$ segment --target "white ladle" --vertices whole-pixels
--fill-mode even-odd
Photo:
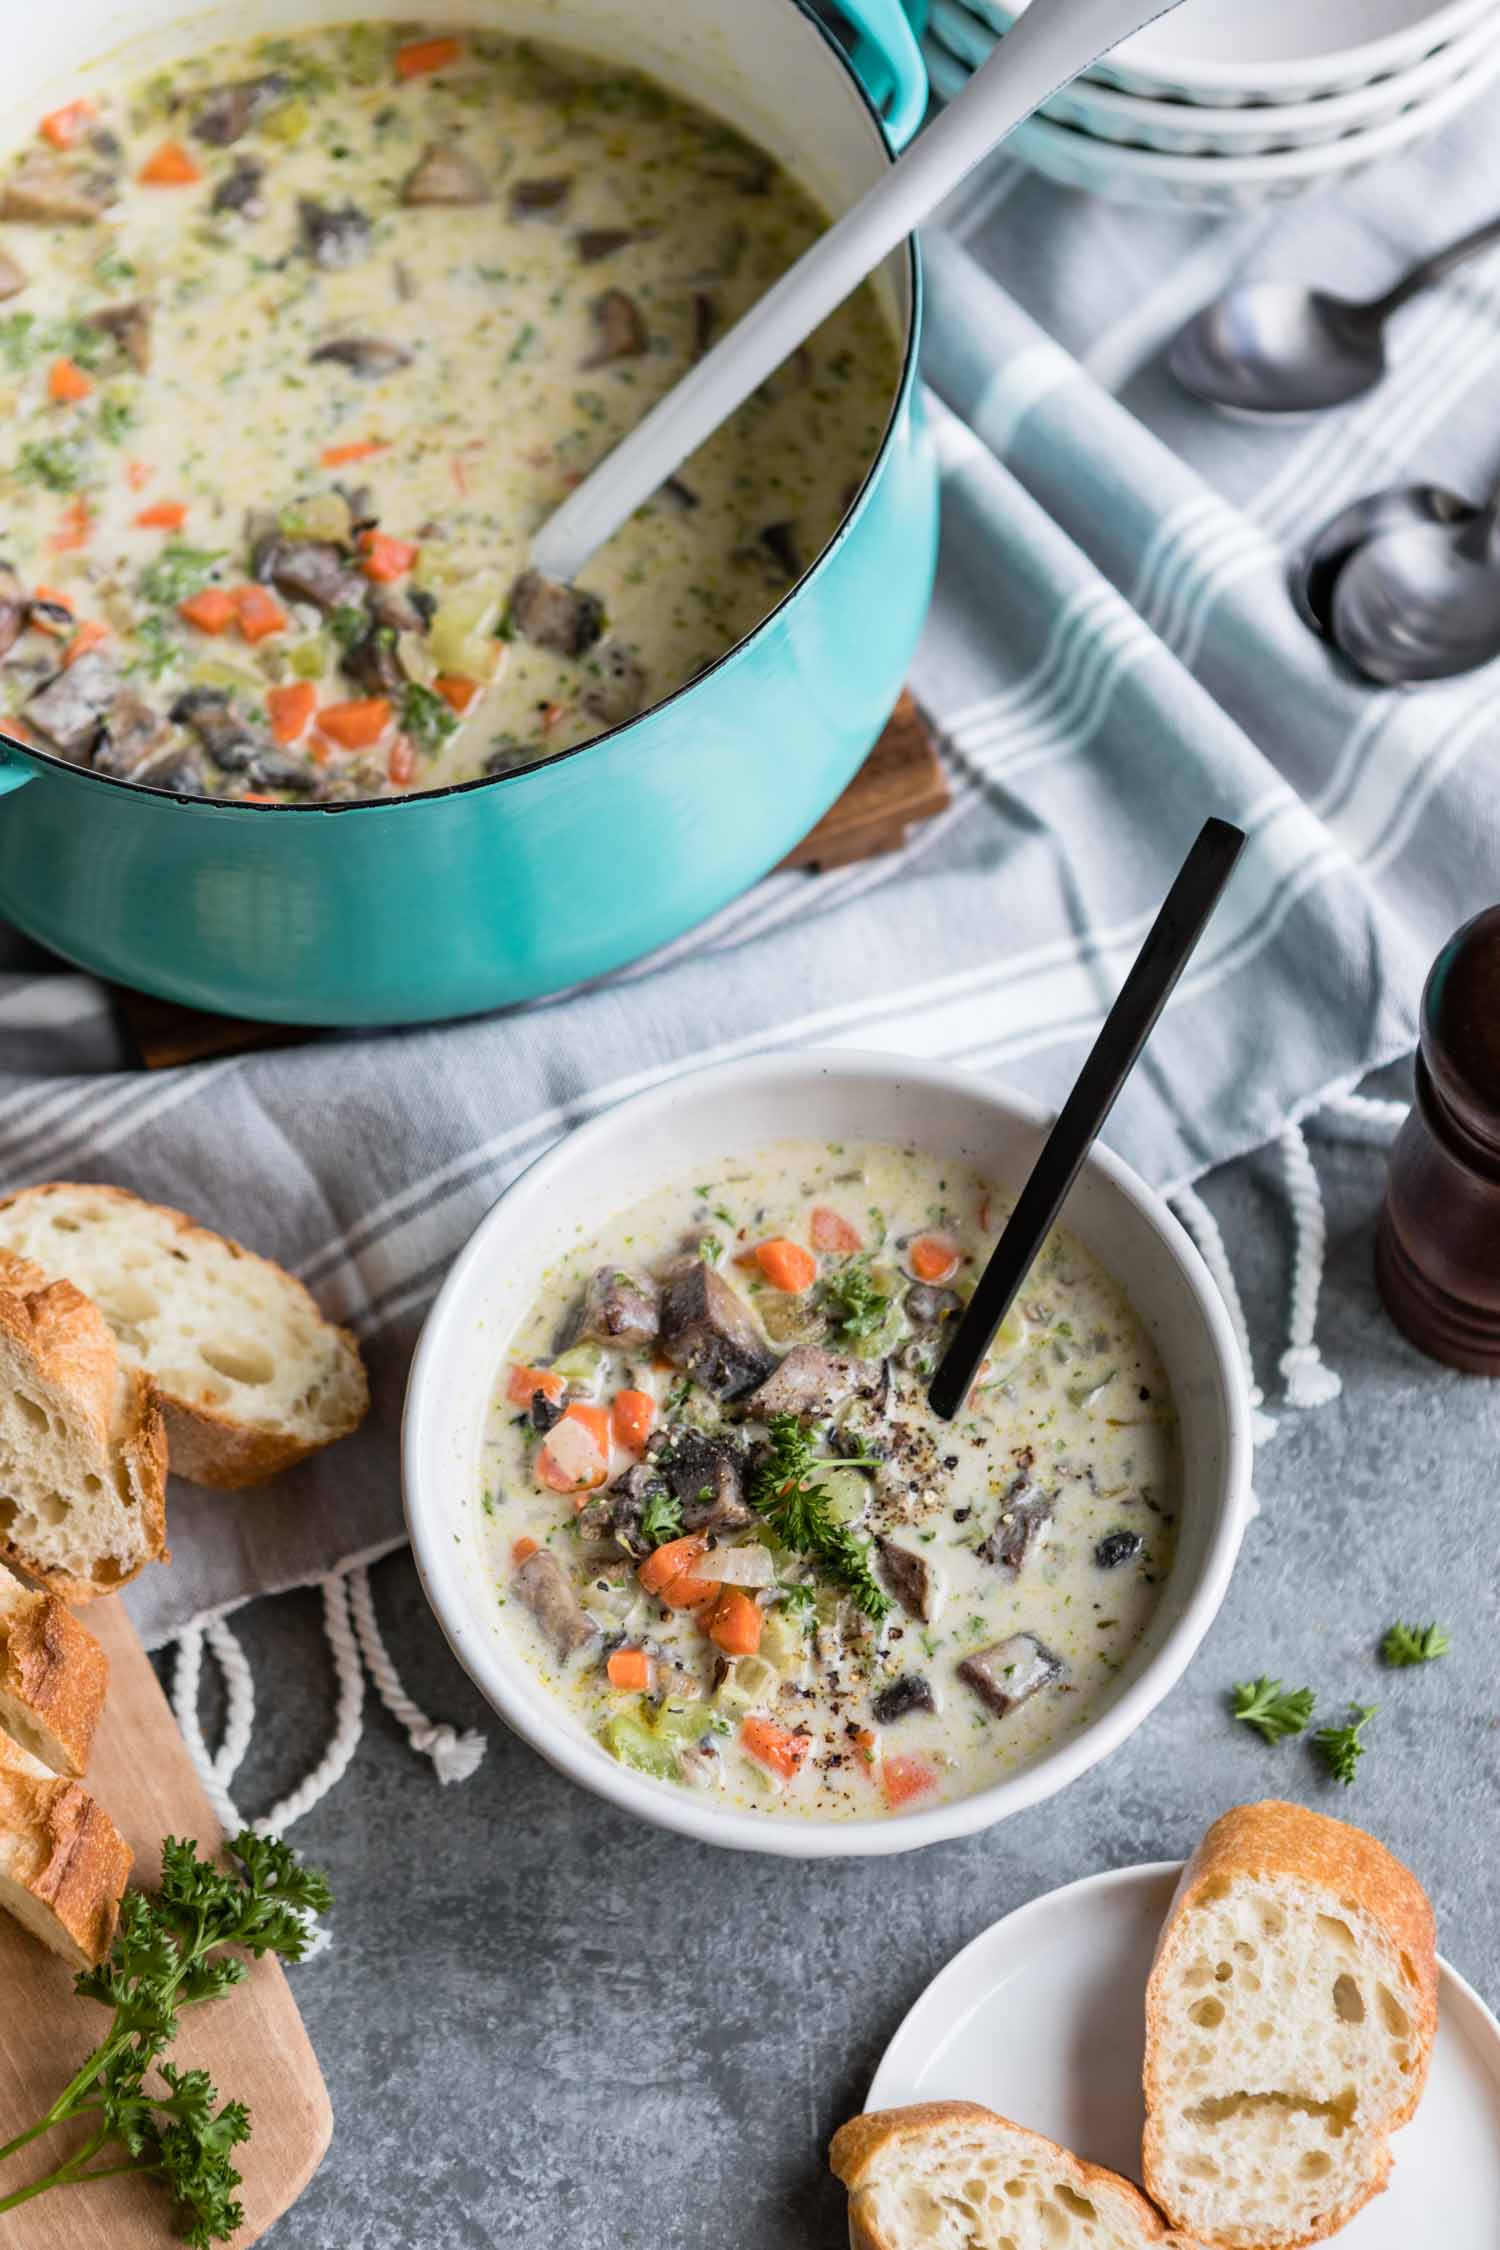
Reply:
[[[838,220],[592,471],[537,533],[531,560],[549,578],[570,581],[599,547],[853,291],[1014,128],[1101,54],[1178,4],[1180,0],[1031,0],[980,71],[869,192]]]

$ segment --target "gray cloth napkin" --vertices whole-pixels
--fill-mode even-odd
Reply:
[[[1252,839],[1234,886],[1111,1123],[1111,1142],[1156,1184],[1185,1183],[1253,1146],[1411,1044],[1421,976],[1449,929],[1496,894],[1500,678],[1491,673],[1403,698],[1348,682],[1295,620],[1283,586],[1286,555],[1336,505],[1371,486],[1430,473],[1477,491],[1495,474],[1492,386],[1500,345],[1500,257],[1467,272],[1402,318],[1391,379],[1375,397],[1319,424],[1278,431],[1228,423],[1176,397],[1156,357],[1177,319],[1243,265],[1378,290],[1404,260],[1500,205],[1500,147],[1479,116],[1434,148],[1317,201],[1227,225],[1106,206],[1032,178],[1003,155],[966,189],[927,243],[930,312],[925,367],[945,486],[942,571],[914,685],[945,733],[956,801],[897,857],[817,878],[777,876],[654,958],[575,994],[451,1028],[344,1038],[153,1076],[131,1072],[103,990],[8,934],[0,938],[0,1187],[51,1177],[105,1178],[188,1209],[290,1265],[361,1336],[371,1364],[375,1409],[360,1435],[257,1493],[173,1493],[173,1570],[151,1572],[127,1597],[146,1640],[157,1645],[194,1619],[378,1551],[401,1537],[397,1439],[404,1375],[418,1323],[449,1259],[505,1184],[572,1124],[662,1076],[771,1046],[825,1043],[950,1058],[1056,1101],[1064,1091],[1199,822],[1211,811],[1241,822]]]

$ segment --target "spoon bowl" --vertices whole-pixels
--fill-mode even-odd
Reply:
[[[1384,489],[1353,502],[1330,519],[1296,561],[1289,576],[1293,598],[1304,622],[1325,638],[1334,638],[1333,609],[1335,585],[1356,550],[1380,537],[1415,527],[1453,524],[1473,517],[1473,504],[1445,488],[1428,484]]]
[[[1469,509],[1458,521],[1412,522],[1371,537],[1351,555],[1335,581],[1332,597],[1332,636],[1344,655],[1365,677],[1390,686],[1449,678],[1478,668],[1500,657],[1500,558],[1496,557],[1494,509]]]
[[[1379,309],[1296,284],[1265,281],[1234,288],[1196,314],[1176,336],[1167,354],[1170,370],[1185,390],[1208,403],[1239,414],[1276,416],[1317,412],[1345,402],[1375,387],[1387,369]]]

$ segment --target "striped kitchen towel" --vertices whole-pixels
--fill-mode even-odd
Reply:
[[[456,1027],[344,1038],[148,1077],[128,1071],[104,992],[11,937],[0,940],[0,1188],[46,1177],[101,1176],[200,1213],[292,1266],[361,1337],[373,1366],[376,1409],[361,1435],[244,1500],[175,1492],[172,1572],[149,1574],[127,1597],[148,1641],[186,1635],[182,1710],[189,1729],[204,1631],[231,1676],[238,1648],[222,1614],[259,1593],[324,1582],[344,1712],[324,1777],[349,1754],[361,1661],[443,1771],[475,1755],[403,1702],[357,1565],[401,1539],[396,1440],[405,1367],[422,1314],[451,1256],[504,1184],[570,1125],[666,1074],[778,1044],[833,1043],[952,1058],[1053,1100],[1065,1089],[1198,824],[1211,811],[1242,823],[1251,843],[1235,882],[1113,1120],[1110,1139],[1151,1180],[1173,1191],[1231,1295],[1229,1267],[1194,1182],[1240,1152],[1279,1142],[1296,1230],[1284,1380],[1290,1403],[1315,1403],[1335,1382],[1312,1344],[1322,1220],[1301,1120],[1335,1097],[1348,1130],[1388,1132],[1393,1113],[1349,1098],[1365,1072],[1409,1049],[1425,966],[1450,929],[1500,892],[1500,669],[1405,697],[1350,682],[1296,621],[1285,590],[1286,560],[1327,513],[1360,491],[1420,474],[1481,491],[1500,465],[1492,397],[1500,343],[1500,255],[1469,269],[1403,315],[1388,383],[1342,414],[1285,431],[1226,422],[1176,396],[1158,361],[1161,342],[1193,305],[1247,267],[1378,290],[1407,258],[1500,206],[1500,144],[1478,116],[1433,148],[1322,199],[1229,225],[1098,204],[1034,178],[1003,154],[971,182],[929,241],[928,403],[944,477],[943,560],[914,685],[943,732],[956,798],[899,856],[818,878],[778,875],[660,954],[578,993]]]

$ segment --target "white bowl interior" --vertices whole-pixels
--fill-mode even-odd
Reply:
[[[1012,1190],[1022,1181],[1044,1134],[1043,1118],[1030,1105],[951,1072],[872,1056],[789,1056],[685,1078],[587,1126],[542,1159],[496,1204],[455,1266],[425,1328],[412,1373],[403,1443],[408,1521],[427,1592],[456,1653],[489,1699],[524,1737],[577,1780],[652,1820],[722,1844],[799,1854],[889,1852],[978,1828],[1054,1791],[1126,1736],[1179,1675],[1220,1602],[1241,1530],[1249,1466],[1244,1377],[1222,1304],[1194,1249],[1165,1208],[1116,1158],[1096,1151],[1069,1199],[1065,1221],[1126,1287],[1162,1356],[1176,1397],[1182,1433],[1183,1501],[1176,1561],[1158,1610],[1106,1708],[1071,1741],[975,1796],[913,1815],[854,1823],[770,1818],[721,1810],[692,1793],[629,1773],[597,1746],[505,1643],[495,1623],[494,1589],[478,1535],[478,1460],[483,1413],[509,1338],[547,1260],[651,1189],[774,1139],[807,1136],[917,1143],[975,1164]]]

